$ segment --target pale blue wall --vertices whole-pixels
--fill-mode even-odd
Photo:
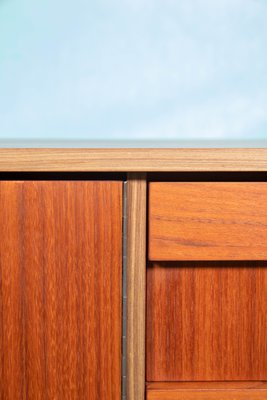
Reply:
[[[224,139],[267,138],[267,0],[261,0],[41,0],[0,0],[0,139],[24,138],[47,139],[166,139],[201,138]]]

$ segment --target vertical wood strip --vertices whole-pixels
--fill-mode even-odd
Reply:
[[[128,200],[127,205],[128,217],[127,240],[127,332],[127,400],[144,400],[145,396],[145,309],[146,287],[146,199],[147,185],[145,173],[130,173],[128,176]]]

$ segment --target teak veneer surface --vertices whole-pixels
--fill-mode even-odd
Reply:
[[[263,182],[151,182],[149,186],[149,260],[267,260],[267,183]]]
[[[0,171],[95,171],[99,172],[108,171],[140,172],[163,171],[267,171],[267,148],[105,148],[0,148]]]
[[[147,384],[147,400],[267,400],[267,386],[266,382],[217,382],[207,383],[203,382],[191,383],[169,383],[153,383]]]
[[[267,380],[267,342],[266,338],[267,326],[267,262],[261,262],[182,262],[150,263],[147,272],[147,359],[146,378],[148,382],[159,381],[224,381]]]
[[[127,214],[128,218],[127,223],[127,341],[127,353],[126,357],[127,361],[127,400],[144,400],[145,392],[145,331],[146,327],[145,322],[146,309],[145,305],[146,293],[146,196],[147,188],[146,175],[142,173],[129,173],[127,179]]]
[[[0,398],[7,400],[69,400],[119,400],[121,391],[121,288],[122,252],[121,248],[122,236],[122,182],[116,182],[24,181],[1,181],[0,186],[0,341]]]

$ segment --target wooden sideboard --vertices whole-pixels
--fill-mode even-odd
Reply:
[[[267,149],[70,149],[10,149],[2,148],[0,152],[0,396],[2,400],[76,400],[267,400]]]

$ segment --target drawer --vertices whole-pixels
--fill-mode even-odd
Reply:
[[[176,182],[150,182],[149,187],[149,260],[267,260],[267,182],[198,182],[182,183]]]
[[[234,383],[230,382],[223,382],[205,383],[201,382],[195,383],[186,383],[152,383],[147,385],[147,400],[262,400],[267,398],[267,384],[264,382],[238,382]]]
[[[186,262],[150,262],[147,269],[146,358],[146,376],[148,382],[209,381],[256,381],[267,380],[267,295],[267,261],[226,261],[212,262],[208,261]]]

